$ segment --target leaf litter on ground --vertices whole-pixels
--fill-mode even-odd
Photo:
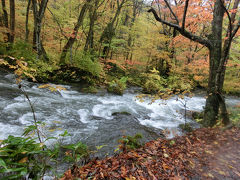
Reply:
[[[74,166],[65,173],[61,180],[69,180],[78,178],[83,179],[94,179],[92,180],[105,179],[114,180],[114,179],[137,180],[151,180],[168,179],[172,180],[189,179],[240,179],[240,130],[237,128],[233,128],[222,131],[220,128],[200,128],[186,135],[169,140],[161,138],[147,143],[141,148],[133,150],[100,160],[96,159],[81,167]]]

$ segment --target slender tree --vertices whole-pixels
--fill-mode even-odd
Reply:
[[[118,17],[120,14],[124,4],[128,1],[126,0],[117,0],[117,8],[113,18],[112,19],[107,25],[104,30],[101,36],[100,41],[101,44],[104,44],[103,50],[103,54],[102,52],[104,58],[108,58],[107,57],[109,53],[110,48],[113,37],[114,37],[116,28],[115,23],[116,22]],[[111,6],[114,10],[115,3],[111,2]]]
[[[223,121],[225,124],[229,123],[224,97],[222,93],[223,86],[226,66],[227,61],[232,41],[234,37],[239,29],[240,25],[240,18],[235,26],[234,24],[236,17],[236,11],[232,11],[231,16],[224,3],[222,0],[215,0],[213,6],[214,4],[213,13],[213,18],[211,28],[211,33],[205,38],[192,33],[186,29],[186,20],[188,9],[189,4],[189,0],[185,1],[184,11],[182,20],[181,25],[179,19],[173,11],[168,1],[164,0],[164,1],[170,12],[175,20],[175,23],[169,22],[165,20],[158,16],[157,12],[152,8],[147,11],[153,13],[156,20],[166,25],[174,28],[182,35],[187,38],[191,40],[199,43],[205,46],[209,49],[209,76],[208,83],[207,98],[205,107],[204,112],[204,124],[207,126],[211,126],[215,125],[219,114],[219,108],[221,108],[221,112],[223,116]],[[225,38],[224,43],[222,43],[223,23],[224,16],[225,12],[227,14],[229,22],[227,33]],[[234,7],[236,10],[239,4],[239,0],[235,0]]]
[[[10,37],[9,42],[12,43],[14,42],[15,34],[15,0],[10,0]]]
[[[25,27],[25,42],[28,42],[29,34],[28,21],[29,23],[29,14],[31,2],[31,0],[28,0],[28,2],[26,10],[26,14]]]
[[[63,48],[60,59],[60,64],[64,64],[65,63],[65,59],[68,51],[72,48],[73,45],[76,40],[79,29],[83,22],[84,18],[84,17],[89,6],[89,3],[93,0],[86,0],[86,1],[82,7],[82,8],[79,14],[77,23],[76,24],[73,30],[72,34]]]
[[[94,2],[90,5],[89,12],[89,28],[85,44],[84,49],[85,52],[89,50],[89,49],[93,49],[94,45],[94,28],[95,22],[97,19],[97,11],[100,6],[104,1],[99,5],[100,1],[100,0],[94,0]]]
[[[6,7],[6,3],[5,0],[2,0],[2,4],[3,16],[3,21],[4,25],[7,30],[7,34],[6,32],[7,38],[7,42],[9,42],[10,36],[9,30],[8,19],[8,15]]]
[[[45,12],[48,2],[48,0],[43,0],[39,2],[41,4],[38,4],[38,1],[36,0],[32,0],[33,11],[34,17],[34,25],[33,42],[33,46],[37,51],[38,57],[39,59],[42,55],[47,62],[49,59],[45,50],[42,43],[41,36],[42,22]]]

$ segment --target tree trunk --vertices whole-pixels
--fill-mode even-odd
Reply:
[[[106,59],[108,55],[110,48],[110,47],[112,40],[113,36],[114,38],[115,33],[115,29],[114,24],[117,19],[117,18],[120,14],[121,10],[123,6],[126,1],[124,0],[121,1],[121,3],[117,0],[117,9],[115,14],[111,22],[110,21],[104,30],[101,36],[100,41],[101,45],[103,43],[105,44],[103,48],[103,58],[105,58]]]
[[[93,49],[94,45],[94,40],[93,42],[94,36],[94,28],[95,22],[97,18],[97,11],[99,0],[95,0],[95,4],[93,6],[95,7],[91,7],[89,11],[89,16],[90,20],[89,27],[88,36],[87,34],[86,42],[84,47],[84,51],[86,52],[90,49]]]
[[[177,24],[172,23],[162,19],[156,12],[152,7],[148,12],[152,12],[156,20],[168,26],[175,28],[180,34],[189,39],[199,43],[209,49],[210,55],[208,87],[206,104],[204,112],[204,124],[207,126],[215,126],[218,116],[219,109],[220,107],[223,118],[223,123],[227,123],[229,121],[226,108],[224,96],[222,94],[222,90],[224,79],[225,74],[225,70],[231,44],[233,38],[236,34],[240,27],[240,19],[237,24],[233,26],[236,15],[232,11],[231,18],[229,13],[222,0],[214,0],[214,7],[212,25],[212,34],[208,35],[207,39],[197,35],[190,32],[185,29],[185,20],[187,12],[189,0],[186,0],[182,24],[181,27],[178,22],[178,19],[169,6],[169,8],[174,17],[177,22]],[[223,18],[226,11],[229,21],[229,25],[227,38],[222,49],[222,42]],[[233,9],[237,9],[240,0],[235,0]],[[168,2],[164,0],[166,4]]]
[[[31,0],[28,0],[27,9],[26,10],[26,14],[25,29],[25,42],[28,42],[29,36],[28,22],[29,18],[29,13],[31,2]]]
[[[10,37],[9,42],[12,43],[14,42],[15,32],[15,0],[10,0]]]
[[[67,53],[69,50],[73,45],[76,39],[78,32],[79,29],[83,22],[85,14],[88,8],[88,4],[92,1],[91,0],[87,0],[85,4],[83,6],[80,12],[77,23],[74,28],[72,35],[68,40],[66,44],[63,48],[60,59],[60,64],[64,64],[65,62],[65,60]]]
[[[4,25],[7,30],[6,36],[7,34],[7,38],[6,42],[9,42],[10,38],[9,28],[8,23],[8,13],[7,13],[5,0],[2,0],[2,4],[3,16]]]
[[[44,16],[45,12],[45,11],[47,7],[48,0],[42,0],[38,11],[38,5],[36,0],[32,0],[33,9],[34,19],[34,25],[33,42],[33,48],[37,50],[37,55],[38,55],[37,59],[39,59],[41,56],[45,59],[43,60],[49,61],[49,59],[45,50],[42,43],[41,36],[42,20]]]
[[[220,81],[216,81],[217,74],[219,69],[220,62],[222,57],[222,30],[224,11],[221,0],[217,0],[215,3],[214,8],[212,26],[212,33],[209,38],[209,39],[211,43],[211,47],[209,48],[210,54],[210,61],[208,85],[208,91],[207,93],[208,95],[204,112],[204,125],[209,126],[214,126],[216,123],[218,117],[219,109],[220,104],[219,95],[221,96],[222,92],[222,89],[217,88],[220,84],[219,85]]]

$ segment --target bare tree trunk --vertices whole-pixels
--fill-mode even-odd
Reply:
[[[48,0],[42,0],[38,10],[38,4],[36,0],[32,0],[33,9],[34,19],[34,25],[33,42],[33,49],[34,47],[37,51],[38,59],[42,56],[43,56],[44,60],[49,61],[49,59],[45,50],[42,44],[41,36],[42,20],[44,16],[46,8],[47,8]]]
[[[7,13],[5,0],[2,0],[2,4],[3,16],[4,25],[8,32],[6,33],[7,37],[7,40],[5,41],[9,42],[10,40],[10,36],[8,22],[8,13]]]
[[[25,42],[28,42],[29,36],[28,22],[29,18],[29,13],[31,2],[31,0],[28,0],[27,9],[26,10],[26,14],[25,29]]]
[[[15,34],[15,0],[10,0],[10,37],[9,42],[12,43],[14,42]]]

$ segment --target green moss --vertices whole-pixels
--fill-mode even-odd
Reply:
[[[229,117],[232,124],[236,126],[240,127],[240,105],[238,105],[229,109]]]

